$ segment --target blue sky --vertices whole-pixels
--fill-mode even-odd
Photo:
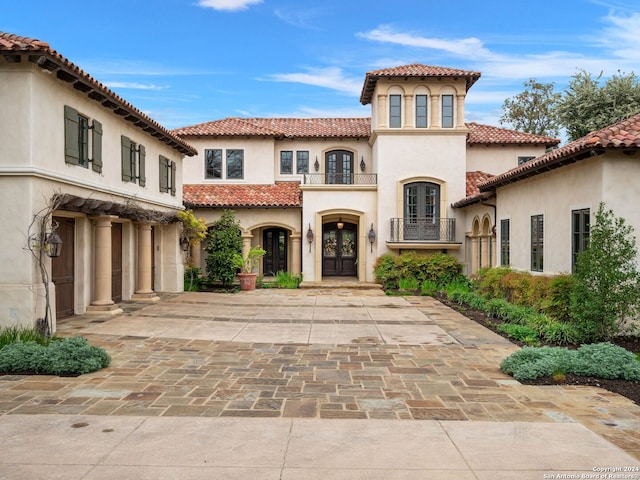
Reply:
[[[556,89],[561,91],[580,69],[607,77],[617,71],[640,73],[640,3],[635,0],[513,0],[509,1],[353,0],[109,0],[80,2],[76,0],[0,0],[0,30],[46,41],[54,49],[169,129],[227,117],[368,117],[371,110],[358,102],[366,71],[414,63],[480,71],[482,76],[467,96],[466,120],[497,125],[504,100],[524,90],[523,83],[530,78],[556,83]]]

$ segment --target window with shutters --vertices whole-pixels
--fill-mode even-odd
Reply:
[[[73,107],[65,105],[64,110],[65,154],[65,162],[70,165],[76,165],[88,168],[90,163],[92,166],[92,170],[98,173],[102,173],[102,125],[97,119],[91,119],[87,116],[80,113]]]
[[[144,146],[136,143],[127,137],[125,136],[121,136],[121,153],[122,175],[122,181],[126,182],[137,183],[143,188],[146,184],[145,166],[146,158],[146,151]]]
[[[159,159],[159,164],[160,192],[169,193],[173,196],[175,196],[176,190],[176,162],[170,160],[160,154]]]

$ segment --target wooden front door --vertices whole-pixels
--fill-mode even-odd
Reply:
[[[111,231],[112,237],[112,300],[116,303],[122,302],[122,224],[113,222]]]
[[[323,242],[322,246],[323,252],[323,276],[357,276],[357,225],[345,222],[342,229],[338,229],[336,222],[323,225]]]
[[[274,275],[279,271],[287,272],[287,231],[279,228],[271,228],[265,230],[263,234],[263,247],[266,252],[263,261],[263,271],[264,275]]]
[[[57,222],[58,226],[56,233],[59,235],[63,243],[62,251],[60,256],[52,259],[52,281],[55,285],[56,315],[57,319],[68,317],[74,315],[74,243],[75,221],[70,218],[54,217],[52,221]]]

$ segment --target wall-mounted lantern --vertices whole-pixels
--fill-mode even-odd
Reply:
[[[46,253],[49,257],[54,258],[58,257],[61,255],[63,244],[63,242],[59,235],[54,230],[46,235],[43,246]]]
[[[307,232],[306,235],[307,242],[309,243],[309,252],[311,252],[311,246],[313,242],[314,238],[314,234],[309,223],[309,227]]]
[[[344,222],[342,220],[340,216],[338,223],[337,221],[337,228],[340,230],[342,230],[344,226]]]
[[[366,164],[365,164],[363,156],[361,158],[360,167],[361,171],[365,171],[366,167]]]
[[[314,168],[316,172],[319,170],[320,166],[317,155],[315,160],[314,167]]]
[[[370,230],[368,233],[368,239],[370,243],[371,247],[371,253],[373,250],[373,243],[375,242],[376,238],[376,234],[373,228],[373,224],[372,222]]]

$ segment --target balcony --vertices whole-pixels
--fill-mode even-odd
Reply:
[[[409,219],[401,218],[390,218],[390,236],[387,245],[391,248],[414,248],[433,249],[460,248],[461,243],[456,243],[455,238],[455,219],[422,217]]]
[[[373,173],[365,174],[333,173],[313,173],[313,174],[304,174],[304,184],[307,185],[377,185],[377,174]]]

